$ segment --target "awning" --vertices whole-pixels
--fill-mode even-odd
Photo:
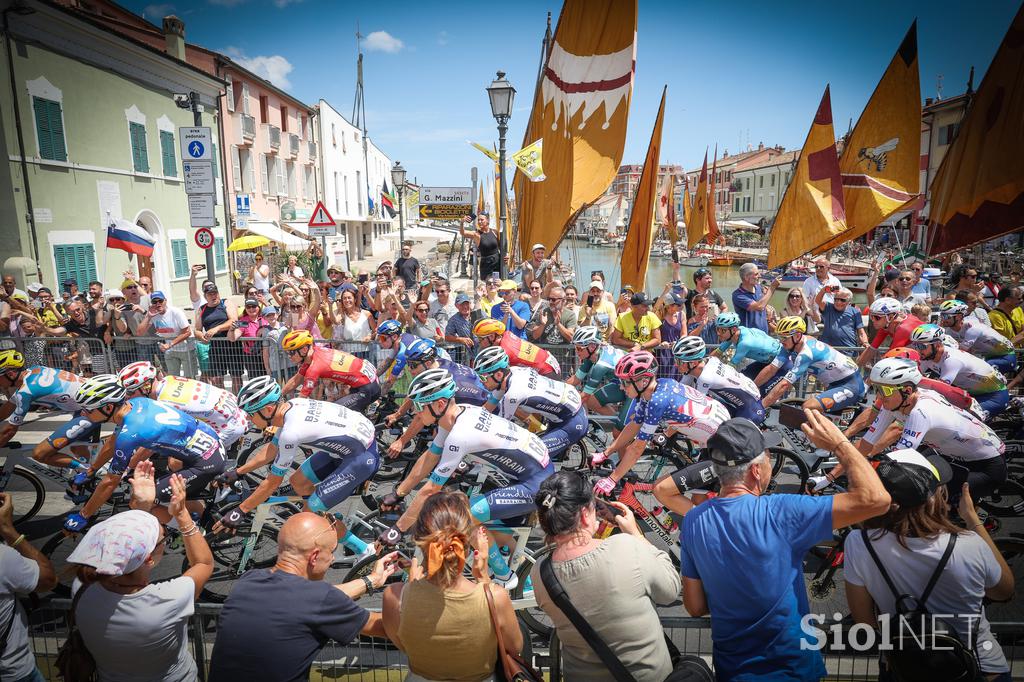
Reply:
[[[457,230],[450,228],[443,228],[424,226],[407,226],[404,230],[404,235],[406,239],[412,238],[425,239],[450,240],[454,235],[458,234]],[[398,239],[400,235],[400,231],[396,229],[383,235],[382,238],[387,239]]]
[[[288,250],[305,250],[308,245],[307,241],[285,231],[272,222],[257,221],[249,220],[245,229],[250,232],[261,235],[284,246]]]

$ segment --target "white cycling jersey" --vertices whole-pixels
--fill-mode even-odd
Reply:
[[[299,451],[304,449],[316,452],[324,452],[340,460],[352,455],[361,455],[375,444],[375,432],[373,424],[364,415],[337,404],[302,398],[291,399],[282,425],[275,434],[273,442],[279,450],[271,469],[272,473],[281,476],[286,474]]]
[[[581,396],[575,388],[563,382],[541,376],[536,370],[526,367],[512,367],[505,392],[498,391],[492,392],[488,403],[498,405],[498,414],[506,419],[512,419],[518,409],[543,418],[550,423],[564,423],[577,414],[582,406]]]
[[[1005,379],[999,371],[984,360],[969,353],[953,348],[944,348],[942,359],[937,362],[933,360],[922,360],[921,367],[924,371],[932,370],[937,372],[941,380],[966,391],[973,396],[982,395],[1006,389]]]
[[[215,431],[224,447],[228,448],[235,443],[248,428],[248,415],[238,407],[237,399],[231,392],[197,380],[174,376],[168,376],[155,382],[151,395],[159,402],[169,405],[208,425]]]
[[[962,461],[979,461],[1002,456],[1005,446],[992,430],[973,415],[952,405],[937,392],[919,388],[917,404],[903,420],[903,432],[895,447],[916,449],[922,444],[930,447],[943,456]],[[881,410],[863,439],[873,445],[894,420],[903,416],[891,410]]]
[[[706,362],[699,377],[687,375],[681,377],[680,382],[684,384],[695,388],[705,395],[711,395],[726,404],[738,408],[744,407],[761,398],[760,392],[754,381],[739,372],[733,366],[723,363],[718,357],[710,357]]]
[[[982,358],[990,358],[999,357],[1014,353],[1014,348],[1010,340],[992,328],[980,322],[972,320],[964,320],[960,331],[956,332],[951,328],[945,328],[945,333],[959,342],[961,350],[971,353]]]

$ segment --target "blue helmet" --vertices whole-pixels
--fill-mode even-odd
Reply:
[[[434,360],[437,356],[437,350],[435,340],[422,338],[411,343],[406,352],[406,357],[409,362],[428,362]]]
[[[402,333],[402,328],[399,322],[392,319],[390,319],[383,322],[378,326],[376,331],[377,335],[398,335]]]
[[[735,312],[727,311],[719,314],[715,321],[716,328],[732,328],[740,326],[740,318]]]
[[[474,368],[477,374],[482,376],[503,369],[509,368],[510,364],[509,355],[499,346],[491,346],[480,351],[476,356],[474,360]]]

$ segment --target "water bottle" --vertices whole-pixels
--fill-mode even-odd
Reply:
[[[675,521],[668,510],[660,506],[657,506],[652,509],[652,513],[662,527],[669,531],[674,530],[676,525]]]

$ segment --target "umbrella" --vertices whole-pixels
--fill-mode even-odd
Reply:
[[[234,240],[228,247],[227,251],[236,251],[254,249],[264,246],[270,243],[269,239],[263,236],[257,235],[247,235]]]

